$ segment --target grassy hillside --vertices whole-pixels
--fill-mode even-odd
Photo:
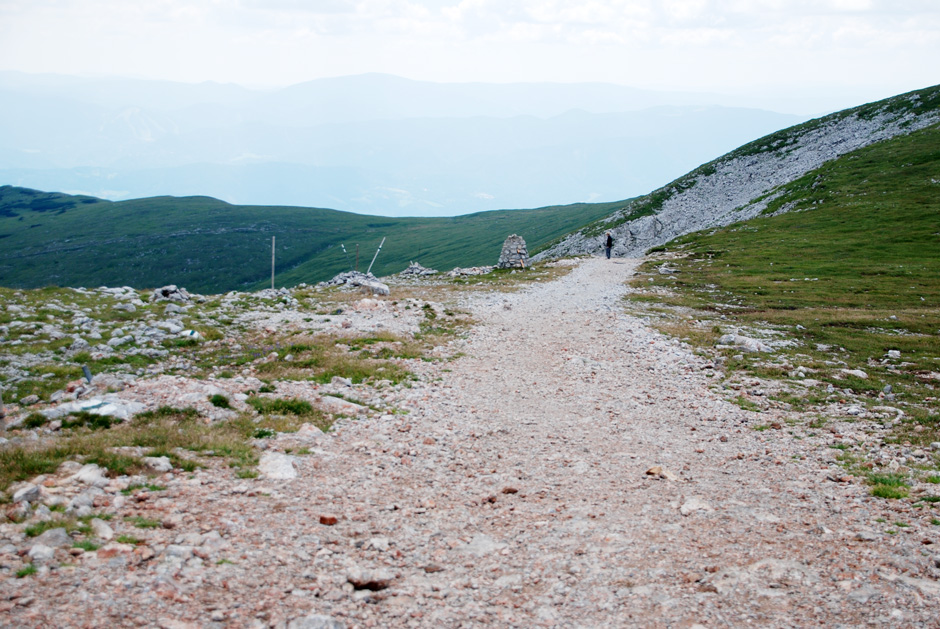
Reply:
[[[785,378],[799,369],[822,384],[799,396],[781,394],[775,402],[800,408],[835,403],[853,395],[868,405],[884,404],[884,387],[889,385],[909,416],[933,429],[909,435],[912,440],[937,439],[938,409],[935,387],[940,385],[940,126],[935,126],[845,155],[785,187],[785,193],[768,207],[766,216],[720,229],[686,235],[659,249],[676,273],[656,272],[663,260],[647,263],[644,276],[636,284],[645,290],[634,298],[650,303],[694,308],[694,314],[668,309],[666,327],[697,343],[712,347],[720,334],[740,329],[785,343],[775,355],[742,353],[738,350],[725,350],[728,366],[758,376]],[[865,371],[866,379],[845,373],[846,369]]]
[[[624,211],[612,216],[603,217],[579,230],[582,236],[596,238],[608,230],[616,228],[636,219],[660,213],[667,202],[700,185],[702,179],[723,171],[732,160],[751,157],[786,157],[799,146],[802,138],[832,128],[834,124],[849,119],[873,120],[880,119],[900,120],[900,128],[910,128],[916,116],[931,115],[940,111],[940,86],[933,86],[838,112],[781,130],[753,141],[701,166],[661,188],[632,200]],[[710,213],[720,202],[720,198],[712,197],[710,207],[702,207],[701,212]],[[833,148],[824,144],[816,148],[825,153]],[[733,184],[733,180],[722,180],[722,186]],[[784,160],[780,166],[789,172]],[[748,174],[753,175],[752,168],[747,169]]]
[[[10,287],[126,285],[143,288],[175,283],[194,291],[212,293],[262,287],[270,283],[271,237],[276,237],[277,287],[322,281],[350,267],[339,245],[344,242],[353,265],[357,243],[360,249],[360,270],[365,270],[383,236],[388,239],[372,270],[377,276],[402,271],[411,260],[445,271],[457,266],[496,264],[504,238],[513,232],[525,237],[531,252],[554,239],[623,206],[625,202],[560,206],[531,210],[495,211],[449,218],[384,218],[316,208],[237,206],[206,197],[161,197],[117,202],[5,186],[0,188],[0,283]]]

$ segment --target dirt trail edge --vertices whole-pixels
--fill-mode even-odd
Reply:
[[[233,481],[207,469],[163,499],[176,501],[186,531],[148,563],[129,568],[102,557],[97,571],[79,568],[72,580],[38,581],[31,591],[63,626],[83,623],[94,608],[113,626],[138,622],[155,626],[410,627],[526,627],[913,626],[936,627],[940,613],[940,586],[931,574],[936,533],[916,526],[889,535],[882,521],[886,502],[869,496],[865,485],[845,481],[823,446],[783,429],[754,430],[774,416],[746,412],[710,391],[705,360],[623,313],[620,300],[637,261],[596,259],[585,261],[565,277],[515,293],[475,295],[464,304],[477,320],[458,360],[434,365],[398,405],[409,412],[343,424],[336,434],[288,436],[311,453],[297,458],[298,477],[287,480]]]

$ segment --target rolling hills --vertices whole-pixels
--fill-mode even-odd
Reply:
[[[118,202],[5,186],[0,187],[0,284],[11,287],[126,285],[143,288],[175,283],[197,292],[213,293],[264,287],[270,283],[271,237],[276,237],[277,286],[323,281],[353,266],[357,243],[360,250],[360,271],[365,269],[383,237],[388,238],[372,270],[377,276],[402,271],[411,260],[446,271],[456,266],[496,264],[504,237],[516,232],[525,238],[531,251],[622,206],[625,202],[551,207],[532,210],[494,211],[447,218],[384,218],[316,208],[237,206],[207,197],[160,197]],[[345,243],[349,259],[339,246]]]

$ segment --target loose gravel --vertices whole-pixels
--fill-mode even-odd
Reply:
[[[345,421],[329,434],[307,429],[270,440],[270,455],[288,452],[286,478],[237,479],[227,470],[210,468],[154,479],[166,489],[123,495],[106,486],[94,503],[105,511],[148,518],[162,526],[136,530],[140,544],[111,542],[94,552],[73,551],[72,564],[2,584],[0,623],[5,626],[316,627],[544,627],[891,626],[936,627],[940,603],[936,550],[937,528],[909,509],[869,496],[865,485],[848,481],[815,441],[785,429],[757,431],[754,426],[787,418],[743,411],[713,390],[708,361],[623,313],[619,301],[637,260],[593,258],[560,279],[512,293],[481,293],[461,298],[477,321],[466,339],[453,344],[453,361],[419,364],[422,378],[411,388],[388,394],[388,401],[403,412]],[[56,491],[82,481],[62,479],[47,484]],[[7,545],[27,549],[31,543],[7,535]]]

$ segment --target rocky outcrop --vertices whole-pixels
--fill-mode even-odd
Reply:
[[[649,249],[691,232],[722,226],[757,216],[779,195],[778,189],[830,161],[863,147],[922,129],[940,121],[940,110],[927,105],[938,97],[939,86],[824,117],[771,135],[744,146],[702,167],[645,197],[635,200],[610,216],[566,237],[559,243],[533,257],[537,260],[574,255],[601,254],[604,234],[609,229],[615,240],[613,254],[619,256],[639,256]]]

